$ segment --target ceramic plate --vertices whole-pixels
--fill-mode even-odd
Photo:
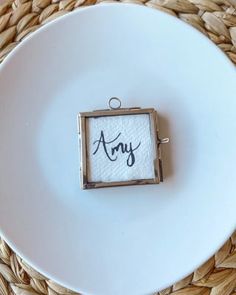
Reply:
[[[222,52],[199,32],[175,18],[155,10],[134,5],[108,4],[79,10],[61,18],[44,27],[20,44],[1,65],[0,74],[0,203],[0,219],[1,233],[14,250],[31,265],[50,278],[67,287],[85,294],[102,295],[125,295],[148,294],[168,286],[191,272],[213,254],[224,242],[235,228],[236,222],[235,208],[236,160],[235,154],[236,142],[235,132],[236,128],[235,69]],[[156,108],[160,116],[161,135],[170,138],[170,143],[163,148],[164,173],[165,181],[159,185],[122,187],[83,191],[79,187],[79,164],[76,117],[78,112],[106,108],[108,99],[113,96],[119,97],[125,107],[139,106]]]

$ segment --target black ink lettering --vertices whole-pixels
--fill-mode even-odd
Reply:
[[[130,152],[130,153],[127,160],[127,164],[130,168],[131,167],[134,165],[135,161],[135,157],[133,152],[138,149],[141,144],[141,142],[139,142],[139,143],[136,147],[132,149],[131,143],[130,142],[130,147],[129,151],[127,149],[127,152]]]
[[[110,154],[109,151],[108,146],[115,142],[120,136],[121,134],[120,132],[114,139],[110,141],[106,141],[105,138],[103,130],[102,129],[99,139],[93,142],[94,145],[97,144],[95,151],[94,150],[93,155],[95,155],[101,147],[104,151],[107,157],[110,161],[116,161],[118,157],[117,155],[114,157],[112,157],[120,151],[123,154],[127,153],[128,157],[126,162],[128,167],[132,167],[133,166],[135,162],[135,158],[134,151],[138,149],[141,144],[141,141],[134,149],[131,142],[128,144],[120,142],[115,146],[114,147],[110,147]]]
[[[109,159],[109,160],[114,161],[116,161],[117,157],[113,159],[110,157],[108,152],[107,149],[106,145],[112,143],[118,139],[121,134],[120,132],[117,137],[111,141],[107,141],[106,143],[103,131],[101,131],[101,134],[99,140],[94,141],[93,145],[94,144],[98,143],[96,150],[93,153],[93,155],[95,155],[99,149],[101,142],[104,150],[104,151]]]

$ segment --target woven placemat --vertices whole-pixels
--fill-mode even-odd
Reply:
[[[124,0],[123,2],[129,2],[144,5],[155,8],[176,16],[195,27],[208,37],[222,49],[236,65],[236,0],[140,0]],[[27,35],[46,23],[58,17],[82,6],[96,4],[102,0],[34,0],[30,1],[26,0],[6,0],[0,7],[0,61],[2,61],[11,50]],[[236,231],[220,250],[202,266],[186,278],[165,290],[158,293],[158,295],[166,295],[170,294],[181,295],[236,295]],[[6,295],[10,294],[23,295],[47,294],[51,295],[64,294],[76,294],[49,280],[31,268],[19,257],[15,254],[3,240],[0,240],[0,295]],[[106,0],[102,2],[112,2],[114,1]]]

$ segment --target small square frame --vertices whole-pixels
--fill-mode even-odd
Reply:
[[[158,127],[158,118],[156,110],[152,108],[120,108],[112,110],[111,109],[103,110],[98,110],[90,112],[83,112],[78,114],[78,129],[80,141],[80,155],[81,159],[80,163],[81,187],[83,189],[92,189],[106,187],[124,186],[135,185],[158,184],[163,181],[161,154],[160,146],[161,142],[158,135],[159,130]],[[124,181],[100,182],[89,182],[88,179],[89,172],[88,157],[88,132],[87,134],[88,126],[88,120],[89,118],[109,116],[137,115],[139,114],[148,114],[150,117],[150,122],[152,127],[153,133],[153,137],[156,157],[153,164],[154,171],[155,177],[148,179],[140,179]]]

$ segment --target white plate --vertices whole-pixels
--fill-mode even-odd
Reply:
[[[86,294],[101,295],[147,294],[163,288],[185,276],[215,252],[235,228],[236,220],[235,209],[236,159],[235,155],[236,139],[234,135],[236,129],[235,68],[220,51],[205,37],[186,24],[166,14],[140,6],[111,4],[82,9],[60,19],[41,29],[15,49],[1,66],[0,77],[1,98],[0,103],[0,203],[0,222],[2,235],[14,249],[35,268],[63,285]],[[156,107],[161,116],[162,135],[170,137],[171,143],[164,149],[165,181],[162,185],[116,188],[85,191],[80,190],[76,121],[77,112],[105,108],[111,95],[121,97],[124,106]]]

